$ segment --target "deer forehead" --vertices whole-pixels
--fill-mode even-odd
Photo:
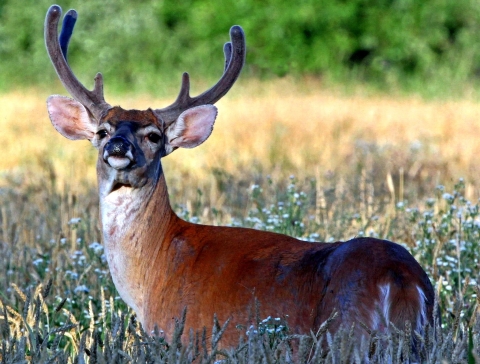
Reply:
[[[116,106],[108,110],[104,116],[101,119],[99,124],[107,123],[115,127],[123,123],[127,122],[135,124],[140,128],[145,127],[149,125],[153,125],[157,126],[161,130],[163,130],[163,122],[151,109],[143,110],[125,110],[118,106]]]

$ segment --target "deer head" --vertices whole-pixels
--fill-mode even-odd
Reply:
[[[61,16],[61,7],[54,5],[48,10],[45,26],[45,39],[49,56],[61,81],[74,99],[57,95],[50,96],[46,102],[50,118],[57,131],[67,138],[74,140],[88,139],[99,150],[98,169],[101,195],[106,195],[123,186],[139,188],[150,182],[154,182],[159,173],[160,164],[155,161],[180,147],[193,148],[205,141],[211,134],[218,110],[212,105],[226,94],[236,80],[243,66],[245,57],[245,40],[243,30],[238,26],[233,26],[230,31],[231,41],[224,46],[225,66],[223,75],[213,87],[196,97],[189,96],[190,83],[188,73],[183,74],[180,92],[175,102],[169,106],[160,109],[136,110],[125,110],[117,106],[113,107],[105,101],[103,93],[103,79],[100,73],[96,74],[94,90],[90,91],[76,78],[67,62],[68,45],[78,14],[72,9],[65,15],[61,35],[57,36],[59,20]]]

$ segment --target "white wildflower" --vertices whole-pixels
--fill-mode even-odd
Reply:
[[[79,293],[87,293],[89,292],[89,288],[87,286],[83,285],[81,285],[77,286],[74,290],[74,293],[78,294]]]

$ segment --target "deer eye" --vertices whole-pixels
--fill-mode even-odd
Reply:
[[[155,133],[152,132],[147,135],[147,139],[151,142],[155,144],[156,144],[161,140],[161,136],[159,134]]]
[[[108,135],[107,131],[104,129],[100,129],[102,130],[97,131],[97,133],[96,133],[98,137],[99,140],[100,138],[100,140],[104,138]]]

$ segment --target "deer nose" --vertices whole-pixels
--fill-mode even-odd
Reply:
[[[123,169],[127,167],[132,163],[134,159],[133,155],[134,147],[127,139],[121,136],[115,136],[108,141],[104,148],[103,159],[107,163],[112,167],[116,169]]]

